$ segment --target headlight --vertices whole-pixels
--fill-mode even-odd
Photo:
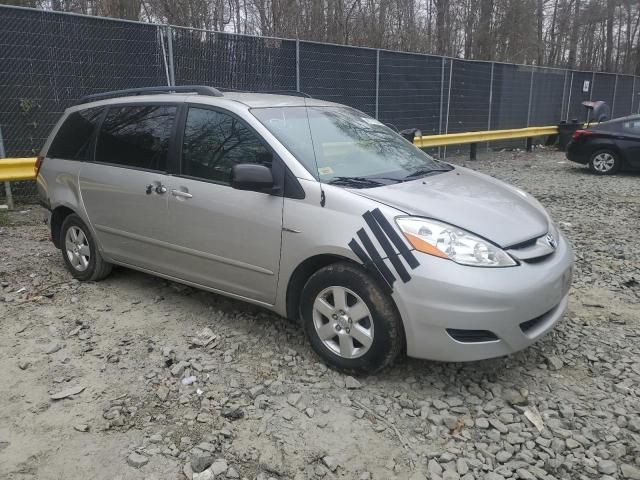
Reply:
[[[420,252],[451,260],[459,264],[482,267],[499,267],[514,266],[518,264],[505,252],[491,243],[457,227],[433,220],[413,217],[398,217],[396,222],[406,238],[413,247]]]

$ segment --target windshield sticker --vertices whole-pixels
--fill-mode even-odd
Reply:
[[[357,237],[360,243],[353,237],[348,245],[351,249],[367,268],[375,274],[382,283],[388,287],[389,292],[393,292],[393,287],[396,277],[383,260],[386,256],[404,284],[411,280],[411,276],[400,258],[401,256],[412,270],[421,265],[412,252],[380,210],[376,209],[363,213],[363,218],[383,252],[379,252],[367,232],[362,228],[358,230]]]
[[[334,173],[334,170],[330,167],[326,166],[328,167],[319,167],[318,170],[319,174],[322,175],[330,175]]]

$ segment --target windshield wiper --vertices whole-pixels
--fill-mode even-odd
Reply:
[[[446,172],[453,170],[453,166],[448,168],[425,169],[424,169],[413,172],[406,176],[404,180],[428,176],[439,173]]]
[[[328,183],[334,185],[338,185],[349,186],[357,188],[368,188],[380,186],[384,185],[383,183],[373,179],[364,177],[350,177],[338,176],[329,181]]]

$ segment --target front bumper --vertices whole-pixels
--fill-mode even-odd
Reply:
[[[471,361],[507,355],[523,349],[538,340],[551,330],[566,310],[572,273],[573,251],[564,236],[560,235],[557,251],[542,261],[504,268],[477,268],[459,265],[451,261],[415,252],[419,258],[420,266],[412,272],[412,279],[406,283],[396,282],[393,297],[402,317],[407,341],[407,352],[409,356],[440,361]],[[492,341],[460,341],[453,338],[447,329],[488,331],[496,336]]]

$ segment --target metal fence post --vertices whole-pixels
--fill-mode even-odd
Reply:
[[[618,76],[616,73],[615,78],[614,88],[613,95],[611,109],[611,118],[615,118],[614,115],[615,105],[617,90]]]
[[[558,122],[561,122],[564,117],[565,100],[566,92],[566,86],[568,74],[568,70],[565,70],[563,85],[563,90],[561,104],[561,108],[560,117]]]
[[[531,114],[532,104],[532,99],[534,80],[535,67],[530,67],[532,68],[530,80],[529,97],[528,104],[527,123],[527,127],[531,126],[530,125]]]
[[[445,57],[441,57],[441,91],[440,100],[439,117],[439,121],[438,134],[442,134],[443,111],[444,99],[444,85],[445,63]],[[438,146],[438,157],[441,157],[441,148],[442,147]]]
[[[569,120],[571,102],[572,90],[574,73],[572,70],[571,74],[571,78],[569,86],[569,92],[567,106],[566,119],[565,119],[568,124]]]
[[[10,210],[13,210],[14,206],[10,182],[5,180],[4,187],[7,201],[7,205]],[[6,157],[6,154],[3,141],[2,131],[0,126],[0,159]]]
[[[168,51],[168,56],[169,70],[171,86],[175,86],[175,75],[174,66],[173,43],[173,34],[171,26],[167,27]]]
[[[378,48],[376,51],[376,76],[375,99],[375,118],[379,120],[379,91],[380,69],[380,51]]]
[[[300,66],[300,43],[299,39],[296,39],[296,91],[299,92],[301,91]]]
[[[446,114],[445,129],[445,134],[449,133],[448,132],[449,123],[450,105],[451,91],[453,72],[453,59],[450,59],[450,67],[448,87],[447,106]],[[446,159],[447,148],[445,145],[444,150],[444,158]]]
[[[494,88],[494,72],[495,62],[491,62],[490,86],[489,98],[488,119],[487,126],[487,130],[491,130],[492,112],[493,86]],[[486,145],[486,151],[489,152],[489,142]]]

